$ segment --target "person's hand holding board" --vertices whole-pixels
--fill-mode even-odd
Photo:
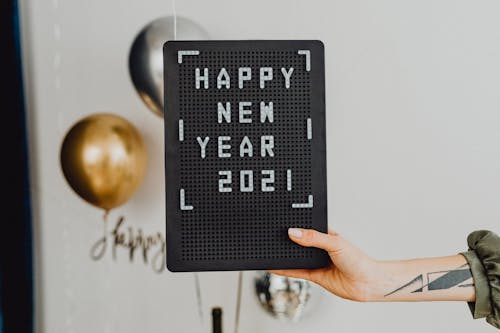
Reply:
[[[381,261],[372,258],[331,229],[328,234],[309,229],[290,228],[288,233],[291,240],[302,246],[319,248],[327,251],[331,260],[330,267],[310,270],[285,270],[271,271],[272,273],[309,280],[318,284],[334,294],[343,298],[361,302],[376,301],[469,301],[474,318],[487,317],[487,322],[500,329],[500,238],[494,233],[487,231],[478,231],[471,234],[468,239],[470,251],[460,254],[444,257],[390,261]]]

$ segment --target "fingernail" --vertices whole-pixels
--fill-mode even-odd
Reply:
[[[302,231],[300,229],[294,228],[289,228],[288,231],[289,236],[296,237],[294,238],[298,238],[302,237]]]

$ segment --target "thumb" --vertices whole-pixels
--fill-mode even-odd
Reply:
[[[300,245],[307,247],[314,247],[322,249],[328,252],[336,252],[341,251],[345,244],[341,237],[337,234],[332,232],[328,234],[324,233],[311,229],[289,228],[288,230],[288,234],[291,240]]]

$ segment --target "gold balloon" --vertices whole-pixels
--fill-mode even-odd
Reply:
[[[95,114],[79,120],[65,136],[61,149],[60,161],[64,176],[74,191],[81,197],[88,202],[107,211],[120,205],[127,201],[139,186],[144,176],[147,162],[147,155],[145,146],[139,133],[126,119],[110,114]]]

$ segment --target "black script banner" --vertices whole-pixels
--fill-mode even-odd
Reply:
[[[142,256],[143,262],[146,264],[150,263],[153,270],[159,273],[163,272],[165,268],[166,244],[164,235],[160,232],[154,233],[149,235],[145,234],[141,228],[135,228],[131,226],[124,226],[125,219],[122,215],[116,222],[112,230],[108,233],[106,226],[108,222],[104,220],[105,226],[103,236],[95,242],[90,251],[90,255],[93,260],[100,260],[105,254],[108,247],[108,241],[111,246],[112,256],[115,261],[117,258],[117,252],[121,249],[128,253],[129,261],[133,262],[137,256]]]

